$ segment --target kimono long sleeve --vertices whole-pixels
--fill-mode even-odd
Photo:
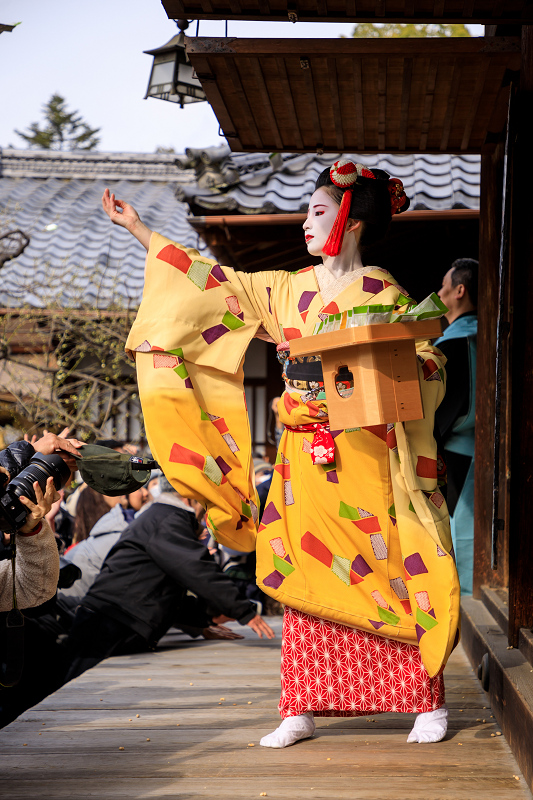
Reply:
[[[126,349],[135,354],[140,395],[148,441],[152,452],[167,477],[182,496],[198,500],[207,510],[208,526],[220,542],[241,551],[254,549],[257,515],[257,503],[253,479],[250,430],[243,387],[243,359],[249,343],[261,325],[274,337],[278,338],[269,308],[269,291],[277,279],[277,273],[242,275],[201,256],[196,250],[179,246],[159,234],[153,233],[147,258],[143,299],[126,344]]]

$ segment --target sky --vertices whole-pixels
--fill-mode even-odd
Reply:
[[[25,130],[31,122],[42,122],[42,107],[55,92],[67,99],[69,110],[79,111],[89,126],[101,128],[98,150],[104,152],[154,152],[158,146],[172,147],[180,154],[188,147],[205,147],[222,143],[218,122],[207,103],[188,104],[182,111],[176,104],[152,98],[144,100],[152,59],[142,52],[162,45],[178,32],[175,22],[169,20],[159,0],[92,0],[84,3],[68,0],[3,0],[0,4],[0,24],[23,23],[10,32],[0,34],[0,147],[26,148],[25,142],[14,133],[14,129]],[[228,35],[246,38],[335,38],[342,34],[350,36],[354,24],[335,23],[242,22],[229,20]],[[225,21],[200,21],[199,36],[224,36]],[[483,35],[483,26],[471,25],[472,35]],[[197,23],[193,23],[187,33],[195,35]]]

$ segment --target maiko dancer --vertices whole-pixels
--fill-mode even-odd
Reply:
[[[284,721],[260,743],[278,749],[314,734],[314,716],[355,716],[394,711],[417,713],[408,742],[437,742],[446,735],[447,721],[442,672],[457,639],[460,594],[445,500],[439,489],[439,464],[433,432],[435,410],[445,394],[444,356],[427,342],[417,344],[425,417],[418,421],[330,431],[319,357],[290,359],[290,339],[311,335],[320,316],[369,305],[393,305],[395,315],[410,309],[414,302],[386,270],[362,264],[361,249],[385,238],[392,214],[404,211],[410,206],[401,181],[343,158],[319,175],[304,228],[308,251],[324,263],[296,272],[238,273],[148,230],[130,205],[105,192],[102,204],[113,222],[127,228],[148,250],[144,297],[126,346],[136,357],[140,392],[150,447],[180,495],[196,498],[206,507],[209,526],[219,541],[240,550],[257,548],[258,584],[286,607],[283,628],[280,713]],[[284,428],[266,509],[258,529],[249,428],[244,399],[242,362],[248,345],[255,335],[276,343],[284,368],[286,389],[278,405]]]

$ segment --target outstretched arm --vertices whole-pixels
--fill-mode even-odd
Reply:
[[[114,194],[110,194],[109,189],[106,187],[102,200],[103,209],[113,223],[126,228],[145,248],[148,252],[152,232],[141,220],[136,210],[130,205],[122,200],[116,199]]]

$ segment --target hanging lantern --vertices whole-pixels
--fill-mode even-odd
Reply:
[[[145,98],[153,97],[172,102],[179,103],[181,109],[187,103],[206,101],[206,96],[185,52],[185,38],[184,31],[188,26],[188,22],[184,20],[177,20],[181,32],[164,45],[158,48],[143,52],[153,56],[153,63]]]

